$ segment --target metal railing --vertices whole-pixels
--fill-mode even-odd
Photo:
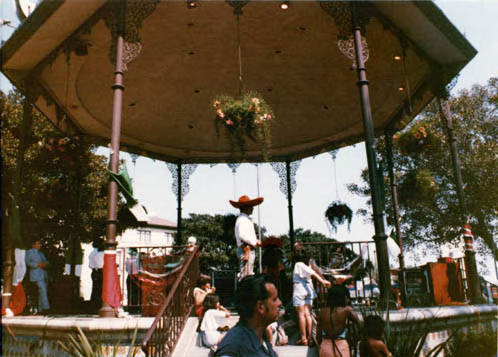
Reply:
[[[117,249],[117,256],[118,272],[120,279],[120,283],[123,300],[123,304],[129,313],[141,314],[143,305],[142,296],[143,298],[142,284],[137,278],[138,273],[149,267],[144,267],[144,261],[161,257],[161,269],[157,271],[152,270],[151,273],[164,273],[166,270],[164,264],[179,262],[183,256],[186,246],[175,246],[143,246],[120,248]],[[130,253],[131,249],[135,250],[136,255],[132,256]]]
[[[142,344],[142,349],[147,356],[167,356],[171,355],[181,334],[188,317],[190,314],[194,305],[193,298],[193,290],[197,282],[199,275],[199,262],[198,247],[191,253],[185,256],[185,262],[174,283],[170,288],[168,294],[157,315]]]
[[[314,261],[316,265],[320,268],[323,276],[327,279],[332,279],[332,276],[343,275],[359,275],[360,277],[353,281],[348,286],[352,304],[370,304],[374,302],[381,293],[375,282],[377,277],[374,267],[376,266],[375,241],[337,242],[333,242],[300,242],[303,248]],[[316,288],[319,305],[325,304],[326,290],[320,286]]]

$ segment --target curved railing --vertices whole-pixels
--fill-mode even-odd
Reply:
[[[194,304],[192,296],[199,274],[199,263],[198,246],[187,258],[176,280],[171,287],[165,300],[146,335],[141,347],[144,352],[147,356],[170,356],[174,349],[181,334],[188,317],[193,309]]]

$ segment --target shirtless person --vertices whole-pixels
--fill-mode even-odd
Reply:
[[[359,321],[351,306],[347,306],[347,289],[339,285],[335,285],[328,290],[327,302],[328,306],[321,309],[317,323],[317,339],[320,346],[319,353],[319,357],[337,357],[335,356],[350,357],[349,346],[345,337],[346,321],[350,320],[357,324]]]

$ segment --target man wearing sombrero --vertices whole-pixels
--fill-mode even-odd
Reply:
[[[240,261],[240,272],[238,276],[239,280],[240,280],[249,275],[254,275],[255,248],[261,244],[256,235],[252,219],[249,217],[253,211],[253,207],[262,203],[264,199],[262,196],[251,200],[247,195],[242,195],[237,202],[230,200],[231,205],[240,210],[240,214],[235,223],[235,232],[237,247],[237,256]]]

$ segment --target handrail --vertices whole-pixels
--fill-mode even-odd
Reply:
[[[197,245],[185,263],[175,282],[171,287],[167,296],[145,337],[141,347],[144,353],[148,356],[169,356],[173,351],[187,319],[191,312],[193,307],[193,301],[190,297],[199,275],[198,252]]]

